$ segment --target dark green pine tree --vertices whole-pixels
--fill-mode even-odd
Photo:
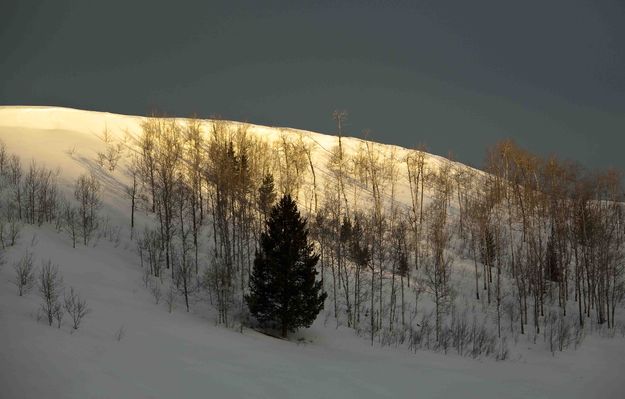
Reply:
[[[253,272],[249,282],[250,292],[246,299],[250,311],[263,327],[279,328],[283,337],[301,327],[309,327],[322,309],[327,295],[322,292],[322,283],[316,280],[317,272],[315,268],[320,256],[314,252],[313,245],[308,242],[308,231],[306,227],[306,219],[301,216],[295,203],[289,195],[285,195],[271,210],[265,231],[261,235],[260,248],[255,257]]]

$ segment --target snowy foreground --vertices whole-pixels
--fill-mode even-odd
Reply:
[[[142,285],[140,273],[132,252],[101,241],[96,248],[70,248],[64,238],[49,229],[35,232],[28,228],[23,234],[23,240],[29,247],[34,234],[36,243],[32,249],[37,257],[49,257],[59,264],[67,287],[71,284],[87,295],[92,313],[85,318],[83,326],[72,335],[69,324],[57,329],[35,319],[39,300],[34,292],[23,298],[17,297],[15,288],[9,281],[12,277],[11,268],[5,265],[0,273],[0,385],[3,398],[185,398],[204,397],[225,398],[248,397],[360,398],[395,397],[440,398],[450,397],[483,398],[615,398],[622,396],[625,347],[620,339],[588,339],[579,351],[563,353],[554,358],[547,352],[505,362],[479,361],[425,352],[411,353],[404,349],[372,348],[349,330],[333,328],[330,321],[326,327],[320,319],[312,329],[300,333],[306,343],[287,342],[246,330],[243,334],[215,326],[211,321],[184,312],[181,306],[169,315],[165,304],[155,305],[152,297]],[[125,333],[118,342],[117,334],[121,327]],[[21,247],[11,250],[11,254],[20,253]]]
[[[180,302],[171,315],[162,301],[158,306],[143,284],[137,255],[125,232],[117,246],[103,238],[88,247],[72,249],[67,237],[48,226],[38,229],[28,225],[22,229],[20,242],[7,252],[5,264],[0,267],[0,398],[292,398],[620,398],[624,396],[625,344],[623,339],[604,339],[597,336],[587,337],[581,349],[552,355],[533,346],[507,361],[475,360],[427,352],[412,353],[404,348],[371,347],[366,339],[357,337],[351,330],[335,327],[331,318],[324,326],[324,311],[313,327],[283,341],[246,329],[242,333],[214,325],[214,316],[204,304],[195,302],[192,313],[186,313]],[[73,286],[85,297],[92,312],[86,316],[79,330],[73,333],[68,322],[59,329],[36,319],[40,301],[34,289],[25,297],[17,296],[12,263],[28,251],[33,252],[36,268],[47,258],[59,265],[66,288]],[[87,155],[69,155],[63,152],[74,145],[80,149],[97,144],[97,138],[57,128],[50,129],[25,122],[21,129],[12,107],[0,108],[0,137],[11,151],[21,155],[25,164],[30,157],[62,169],[61,185],[68,184],[89,166]],[[125,223],[125,202],[110,186],[105,202],[113,223]],[[57,109],[46,109],[58,118],[66,112],[89,121],[103,114]],[[128,117],[112,116],[116,121]]]

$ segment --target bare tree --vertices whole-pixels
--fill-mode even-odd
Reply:
[[[136,157],[133,158],[129,167],[128,172],[132,178],[132,183],[125,187],[126,195],[130,198],[131,202],[131,218],[130,229],[131,233],[130,235],[131,241],[134,237],[135,217],[135,213],[137,202],[139,195],[138,179],[140,176],[140,162]]]
[[[442,168],[438,173],[435,180],[435,198],[428,208],[428,217],[429,221],[427,238],[429,249],[425,262],[425,277],[423,282],[427,290],[433,297],[435,304],[436,326],[436,340],[440,343],[442,319],[448,308],[452,295],[452,290],[450,285],[451,267],[454,259],[446,252],[452,235],[447,220],[447,211],[451,182],[448,168]]]
[[[206,162],[205,157],[204,144],[205,140],[202,134],[202,123],[197,119],[187,119],[185,129],[185,139],[183,155],[184,161],[184,184],[188,185],[190,193],[189,200],[189,210],[191,222],[191,229],[193,241],[195,274],[199,274],[198,256],[199,244],[198,240],[200,229],[204,219],[204,199],[203,168]]]
[[[7,167],[8,165],[9,157],[7,152],[5,143],[2,141],[0,141],[0,174],[1,176],[5,176]]]
[[[55,180],[59,170],[55,171],[48,169],[44,166],[39,166],[33,159],[23,180],[24,208],[27,223],[42,225],[43,222],[50,222],[54,219],[57,206],[57,189]]]
[[[176,284],[184,297],[185,301],[186,311],[189,312],[189,296],[195,292],[196,286],[195,287],[194,269],[193,265],[190,259],[181,259],[174,263],[177,270],[176,275]]]
[[[104,167],[105,161],[108,165],[108,170],[112,172],[114,171],[123,154],[124,144],[123,142],[119,143],[116,143],[113,136],[108,129],[108,127],[105,127],[100,137],[99,137],[103,142],[105,146],[105,152],[97,152],[98,160],[97,158],[98,164],[102,167]]]
[[[348,255],[354,264],[355,270],[354,298],[353,302],[355,311],[354,318],[354,326],[358,326],[360,322],[361,307],[363,294],[363,288],[364,284],[362,283],[363,273],[367,271],[371,261],[371,256],[365,231],[366,217],[362,212],[355,213],[355,221],[349,238],[348,249]]]
[[[414,150],[409,153],[406,158],[407,175],[409,183],[411,199],[411,212],[409,220],[412,232],[413,242],[412,247],[414,251],[415,267],[418,270],[420,254],[419,253],[423,220],[423,207],[424,185],[426,179],[425,172],[425,147],[421,146],[418,150]]]
[[[12,155],[9,159],[8,167],[9,171],[9,181],[13,189],[14,201],[17,205],[18,219],[22,221],[22,208],[23,204],[22,191],[22,186],[23,172],[20,159],[17,155]]]
[[[152,275],[157,278],[162,278],[161,270],[164,263],[164,257],[163,242],[160,233],[156,230],[150,230],[146,229],[141,240],[138,243],[138,247],[142,259],[147,258],[149,269],[148,275]]]
[[[64,296],[64,308],[72,319],[72,325],[74,330],[78,329],[82,320],[90,311],[90,310],[87,306],[86,300],[82,298],[75,292],[73,287],[70,287],[70,292]]]
[[[30,291],[34,285],[35,281],[35,276],[33,264],[32,254],[28,253],[21,258],[14,264],[14,268],[16,273],[14,283],[17,287],[19,296],[22,296]]]
[[[231,319],[229,313],[233,305],[238,305],[242,315],[244,309],[244,292],[246,288],[245,282],[250,273],[252,255],[250,249],[252,235],[250,231],[254,225],[252,207],[255,201],[258,206],[258,199],[254,201],[255,189],[261,183],[254,176],[250,167],[250,154],[254,148],[247,138],[247,127],[243,125],[233,132],[223,121],[215,121],[212,126],[212,136],[208,146],[208,156],[209,162],[205,171],[205,177],[209,187],[208,196],[212,222],[212,243],[213,247],[209,269],[206,275],[206,281],[211,293],[216,294],[219,322],[228,325]]]
[[[158,118],[153,117],[151,118],[147,118],[141,123],[142,131],[138,139],[138,144],[141,153],[140,160],[140,168],[143,181],[148,183],[151,194],[151,205],[152,212],[156,212],[156,189],[156,141],[160,126],[160,122]]]
[[[51,326],[58,315],[60,306],[59,299],[62,289],[62,278],[58,270],[58,266],[53,264],[51,260],[43,262],[38,278],[38,287],[40,296],[42,300],[41,309],[49,324]]]
[[[75,249],[80,227],[79,217],[77,208],[73,206],[70,202],[65,202],[62,208],[62,216],[61,214],[62,223],[61,225],[63,230],[69,235],[72,240],[72,245]]]
[[[74,195],[79,205],[78,210],[81,226],[81,231],[84,245],[87,245],[97,227],[97,213],[101,205],[100,195],[101,185],[99,181],[95,175],[92,174],[88,175],[81,175],[77,180],[75,184]]]

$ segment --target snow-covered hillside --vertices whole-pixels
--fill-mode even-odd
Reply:
[[[0,127],[3,141],[11,151],[21,156],[23,160],[34,159],[47,164],[52,168],[60,167],[62,171],[61,180],[69,185],[81,174],[88,170],[96,169],[97,152],[103,150],[102,133],[106,129],[115,140],[123,141],[125,137],[136,137],[141,128],[141,123],[145,118],[141,117],[55,107],[37,107],[5,106],[0,108]],[[320,175],[318,185],[323,186],[325,176],[329,173],[326,166],[332,149],[338,145],[337,136],[287,128],[259,126],[237,122],[227,122],[228,127],[233,130],[245,125],[248,135],[270,142],[279,141],[284,135],[294,140],[300,138],[311,145],[314,164]],[[375,150],[385,157],[392,157],[398,165],[402,164],[408,152],[405,148],[389,145],[375,144]],[[116,181],[106,186],[104,190],[113,195],[105,201],[110,206],[116,207],[115,202],[120,199],[115,190],[119,188],[115,183],[127,183],[128,178],[124,174],[124,168],[118,168],[116,173],[112,174]],[[410,203],[410,196],[404,168],[397,167],[399,175],[396,200],[406,205]],[[453,164],[467,170],[476,171],[470,168],[435,155],[426,154],[426,162],[429,168],[435,169],[445,164]],[[366,142],[358,138],[344,137],[342,143],[346,155],[356,153]],[[211,120],[205,120],[202,128],[206,131],[210,130]]]
[[[246,328],[241,332],[218,326],[208,305],[198,299],[191,314],[185,312],[180,298],[172,314],[162,300],[158,305],[144,284],[135,244],[129,234],[130,205],[124,189],[131,182],[127,172],[130,151],[113,172],[98,166],[97,153],[103,150],[102,131],[108,130],[118,142],[132,147],[131,138],[140,131],[141,117],[50,107],[0,107],[0,138],[9,153],[17,154],[25,166],[32,160],[59,171],[58,181],[63,195],[71,196],[76,177],[93,171],[104,186],[102,215],[119,231],[99,238],[91,245],[72,248],[71,241],[51,225],[23,226],[17,245],[8,248],[0,272],[0,398],[266,398],[454,398],[619,398],[625,390],[622,374],[625,364],[625,340],[589,336],[580,349],[555,355],[520,339],[511,359],[501,363],[489,358],[477,360],[422,351],[411,352],[403,348],[373,346],[347,328],[328,321],[328,312],[322,313],[311,329],[300,331],[288,341],[275,339]],[[38,320],[39,299],[34,289],[25,297],[18,296],[14,281],[13,263],[27,252],[32,252],[37,267],[48,258],[60,266],[65,288],[74,287],[87,301],[91,311],[76,332],[67,323],[58,328]],[[268,140],[280,140],[285,134],[313,143],[314,164],[320,173],[318,184],[324,184],[330,150],[337,145],[338,138],[317,133],[250,125],[247,133]],[[411,200],[406,179],[399,179],[394,199],[408,207]],[[408,150],[397,147],[379,145],[381,153],[401,164]],[[363,141],[347,137],[342,141],[347,153],[355,154]],[[428,154],[428,167],[437,169],[450,161]],[[150,225],[153,217],[141,210],[137,226]],[[365,189],[361,203],[369,201]],[[304,192],[302,202],[311,202]],[[233,130],[241,124],[231,122]],[[312,184],[308,175],[306,185]]]

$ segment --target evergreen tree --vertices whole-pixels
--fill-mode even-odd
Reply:
[[[327,295],[322,292],[322,283],[316,280],[317,272],[315,268],[320,256],[314,252],[312,244],[308,242],[308,231],[306,227],[306,219],[301,216],[294,201],[290,195],[286,195],[272,208],[266,227],[266,232],[262,233],[260,241],[260,248],[255,257],[253,272],[249,282],[250,294],[245,297],[251,313],[264,327],[279,327],[283,337],[301,327],[309,327],[322,309]]]

